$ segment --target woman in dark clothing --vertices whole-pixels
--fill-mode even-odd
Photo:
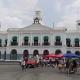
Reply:
[[[66,69],[69,69],[70,63],[68,59],[66,62]]]
[[[73,66],[72,64],[72,69],[73,71],[77,69],[77,64],[76,60],[73,60],[72,62]]]
[[[58,68],[59,62],[59,60],[57,58],[55,61],[55,64]]]

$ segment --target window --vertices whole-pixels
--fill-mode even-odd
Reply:
[[[43,45],[47,46],[50,45],[49,41],[49,37],[48,36],[44,36],[44,41]]]
[[[55,52],[55,54],[61,54],[62,53],[61,50],[57,49]]]
[[[55,40],[55,46],[61,46],[62,45],[61,38],[60,36],[56,36],[55,38],[56,42]]]
[[[13,46],[18,45],[17,41],[17,37],[15,36],[12,38],[11,45],[15,45]]]
[[[34,19],[34,24],[37,23],[39,24],[39,19],[37,18]]]
[[[13,49],[11,52],[10,57],[11,60],[17,60],[17,50]]]
[[[67,51],[66,53],[69,54],[67,53],[71,53],[71,51]]]
[[[80,51],[75,51],[75,54],[80,56]]]
[[[56,36],[56,41],[60,41],[61,40],[60,36]]]
[[[1,58],[1,50],[0,52],[0,60]]]
[[[0,47],[2,47],[2,39],[0,39]]]
[[[4,45],[6,48],[7,44],[7,39],[5,39],[5,45]]]
[[[79,47],[79,38],[75,38],[75,47]]]
[[[26,36],[24,38],[24,45],[28,45],[29,38],[30,37]]]
[[[39,51],[38,50],[34,50],[33,52],[33,56],[39,55]]]
[[[34,37],[34,46],[37,46],[38,44],[38,37]]]
[[[70,38],[66,38],[66,43],[67,47],[71,47],[71,39]]]

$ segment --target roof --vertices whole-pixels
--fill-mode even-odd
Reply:
[[[37,24],[33,24],[31,25],[20,29],[20,31],[31,30],[52,30],[52,28],[46,26],[41,24],[35,23]]]

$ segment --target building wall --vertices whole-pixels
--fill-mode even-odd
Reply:
[[[0,32],[0,39],[2,39],[2,47],[0,47],[0,50],[3,57],[5,50],[7,55],[8,54],[6,57],[8,59],[10,59],[10,56],[8,55],[10,55],[12,50],[14,49],[17,50],[17,54],[19,54],[23,55],[24,50],[28,50],[29,52],[29,54],[33,54],[34,49],[35,50],[38,50],[39,52],[39,54],[43,54],[44,49],[45,50],[48,50],[50,54],[51,53],[55,54],[56,49],[57,50],[61,50],[61,51],[63,54],[67,52],[68,51],[72,51],[70,52],[75,53],[75,51],[80,51],[80,47],[74,47],[74,40],[75,38],[79,38],[80,40],[80,31],[78,34],[76,30],[76,32],[69,32],[62,30],[64,31],[57,31],[59,30],[55,31],[53,30],[52,32],[48,31],[45,31],[41,32],[43,31],[36,32],[38,31],[33,32],[35,31],[26,32],[28,31],[21,32],[23,31],[12,31],[14,32],[10,31],[12,32],[9,31],[5,34],[1,34]],[[50,46],[44,46],[42,45],[43,41],[43,38],[44,36],[48,36],[49,38]],[[56,36],[60,36],[61,38],[62,46],[56,46],[54,45],[55,41],[55,38]],[[38,46],[32,46],[33,40],[33,39],[36,35],[37,36],[39,37],[39,41],[40,45]],[[25,36],[29,36],[29,41],[30,45],[28,46],[22,46],[22,44],[24,40],[23,40]],[[18,40],[17,39],[18,45],[16,46],[11,46],[12,37],[14,36],[17,36]],[[71,38],[71,41],[72,47],[67,47],[66,44],[66,38]],[[5,41],[6,38],[8,40],[7,45],[8,46],[4,47]],[[79,42],[80,44],[80,41]],[[20,60],[20,57],[19,58]]]

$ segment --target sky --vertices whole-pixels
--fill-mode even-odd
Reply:
[[[21,28],[32,24],[33,22],[33,18],[36,10],[40,10],[42,15],[42,24],[46,25],[50,27],[65,27],[69,30],[75,30],[76,28],[76,21],[80,19],[80,0],[0,0],[0,23],[1,27],[0,29],[3,30],[3,31],[8,29],[9,28]]]

